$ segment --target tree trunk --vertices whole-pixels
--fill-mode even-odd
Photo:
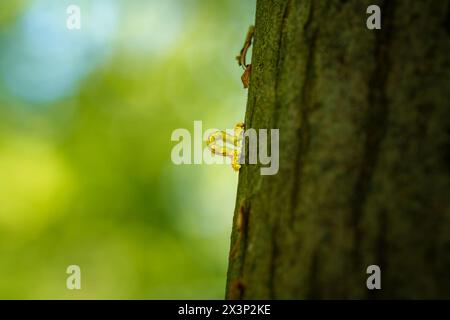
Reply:
[[[226,298],[232,299],[377,298],[450,298],[450,48],[449,1],[377,1],[258,0],[257,4],[252,69],[245,122],[247,128],[280,128],[280,169],[277,175],[261,176],[260,165],[243,165],[240,172],[230,251]],[[373,3],[381,6],[382,30],[369,30],[366,26],[366,8]],[[366,268],[374,264],[381,268],[381,290],[368,290]]]

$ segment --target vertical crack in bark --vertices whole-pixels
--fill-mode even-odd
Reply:
[[[281,111],[281,103],[279,95],[279,90],[280,76],[282,72],[282,68],[284,59],[285,51],[283,47],[286,35],[286,22],[288,19],[291,9],[292,1],[288,0],[284,7],[280,27],[280,35],[278,43],[278,53],[275,71],[276,71],[274,88],[275,92],[275,106],[272,117],[272,124],[278,127],[279,115]],[[279,253],[278,242],[277,238],[279,230],[280,217],[276,214],[273,213],[273,227],[271,239],[272,243],[270,261],[270,273],[268,282],[269,295],[271,299],[276,299],[275,288],[275,283],[276,263]]]
[[[377,149],[379,148],[381,141],[385,136],[387,129],[387,122],[389,114],[389,102],[386,90],[388,77],[391,65],[390,64],[389,51],[392,40],[392,35],[395,31],[393,27],[393,22],[395,18],[395,2],[390,1],[386,1],[386,3],[383,7],[385,20],[384,21],[385,32],[379,35],[378,43],[378,47],[380,47],[378,54],[378,64],[384,67],[380,72],[380,80],[382,80],[382,89],[380,95],[380,102],[384,107],[383,121],[380,134],[380,138],[378,142]],[[388,225],[387,216],[387,212],[383,209],[379,214],[379,224],[377,242],[377,260],[383,270],[386,270],[387,265],[386,252],[386,246],[387,244],[386,237]],[[380,44],[384,43],[386,44],[383,48]]]
[[[249,118],[249,123],[245,125],[247,126],[248,124],[249,128],[252,128],[253,124],[253,117],[255,112],[256,98],[256,94],[254,94],[253,97],[251,106],[251,110]],[[248,159],[245,160],[248,161]],[[248,152],[247,153],[248,155]]]
[[[369,90],[368,103],[369,110],[367,112],[366,118],[362,126],[365,132],[365,142],[360,170],[355,184],[353,190],[352,208],[350,213],[351,225],[350,230],[354,230],[353,237],[353,253],[352,251],[354,274],[357,275],[361,273],[362,265],[361,250],[360,246],[363,232],[360,225],[366,201],[370,191],[373,175],[378,161],[380,145],[385,136],[389,109],[386,91],[387,80],[390,66],[389,61],[389,48],[392,29],[389,22],[393,19],[393,1],[385,1],[381,7],[384,23],[383,30],[376,30],[374,55],[375,65],[373,73],[368,84],[374,86]],[[385,241],[381,238],[385,236],[386,229],[386,225],[379,228],[378,235],[378,243],[384,245]],[[378,247],[377,257],[380,261],[384,261],[383,257],[385,248]]]
[[[291,220],[291,226],[295,216],[294,211],[297,206],[298,198],[297,196],[300,182],[301,164],[303,158],[309,146],[310,138],[308,106],[310,103],[310,92],[313,86],[312,80],[313,68],[315,56],[318,29],[316,28],[312,33],[311,39],[305,39],[305,42],[310,44],[310,47],[307,53],[306,66],[304,78],[305,79],[298,99],[299,100],[298,107],[300,110],[300,122],[296,129],[297,146],[295,150],[294,174],[293,175],[294,179],[292,189],[290,202]],[[311,21],[313,20],[313,1],[310,6],[310,11],[306,22],[304,26],[304,32],[306,36],[310,28]]]
[[[312,79],[314,61],[318,29],[311,31],[310,28],[314,13],[314,5],[311,1],[308,17],[304,25],[304,34],[313,33],[310,37],[305,36],[305,42],[311,44],[307,52],[305,78],[298,100],[300,101],[299,106],[302,125],[299,124],[296,131],[297,145],[295,156],[294,175],[294,180],[291,193],[290,206],[290,223],[285,226],[292,226],[295,219],[294,211],[297,205],[297,197],[300,177],[300,164],[301,160],[309,146],[309,141],[308,106],[310,103],[309,93],[313,86]],[[277,238],[280,222],[278,216],[275,221],[272,244],[271,261],[271,274],[269,287],[271,299],[276,298],[275,289],[275,282],[276,264],[279,253],[279,245]],[[286,6],[282,21],[284,22],[288,15],[288,6]],[[281,101],[277,96],[276,102],[278,105]],[[278,106],[275,114],[277,115],[280,109]],[[280,39],[280,49],[282,46],[282,39]],[[278,116],[275,122],[278,123]],[[277,92],[278,94],[278,82],[277,84]],[[278,65],[277,69],[280,74]]]
[[[291,1],[293,0],[288,0],[285,5],[283,9],[283,14],[281,19],[280,30],[280,36],[278,42],[278,52],[275,71],[276,72],[274,89],[275,91],[275,104],[272,117],[272,126],[279,127],[279,116],[282,110],[281,106],[281,102],[279,96],[279,90],[280,76],[282,72],[283,63],[285,58],[285,48],[282,46],[285,44],[286,30],[286,24],[290,13],[291,7]]]
[[[242,247],[240,257],[241,255],[241,263],[239,273],[239,279],[243,279],[244,275],[244,269],[248,244],[248,232],[250,212],[250,204],[247,200],[243,205],[242,210],[242,229],[240,230],[239,239],[241,241],[241,245]],[[242,287],[240,291],[239,299],[243,299],[244,291],[244,287]],[[245,286],[245,282],[244,281],[244,286]]]

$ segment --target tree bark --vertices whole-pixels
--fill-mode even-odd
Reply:
[[[246,128],[280,128],[280,168],[277,175],[261,176],[260,165],[243,165],[240,172],[230,251],[226,298],[231,299],[374,298],[450,298],[450,25],[448,1],[354,0],[341,1],[293,0],[258,0],[257,4],[252,69],[245,120]],[[381,7],[382,30],[368,30],[366,26],[366,9],[372,3]],[[368,290],[366,268],[373,263],[381,268],[381,290]]]

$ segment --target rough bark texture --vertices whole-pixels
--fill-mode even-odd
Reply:
[[[450,48],[449,1],[372,1],[262,0],[257,2],[256,27],[246,119],[246,128],[280,128],[280,170],[276,176],[261,176],[259,165],[244,165],[240,172],[228,270],[227,298],[259,299],[318,298],[450,298]],[[367,30],[366,25],[366,8],[372,4],[379,4],[382,14],[382,30]],[[381,290],[368,290],[366,286],[366,268],[373,263],[381,267]]]

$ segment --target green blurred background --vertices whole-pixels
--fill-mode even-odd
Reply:
[[[240,80],[242,72],[234,59],[242,45],[248,26],[254,22],[255,1],[135,0],[74,0],[70,1],[38,0],[34,1],[2,0],[0,4],[0,298],[29,299],[186,299],[224,298],[228,250],[238,175],[228,165],[173,165],[170,156],[172,147],[171,134],[175,128],[186,128],[193,132],[193,120],[203,120],[203,128],[231,128],[244,118],[246,95]],[[81,266],[81,290],[67,290],[66,285],[66,267],[72,264]],[[68,30],[66,9],[71,3],[81,7],[81,30]]]

